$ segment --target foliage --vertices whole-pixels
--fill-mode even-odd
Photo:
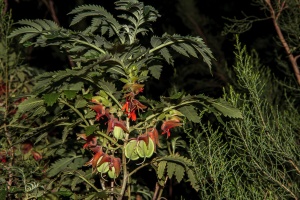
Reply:
[[[224,99],[230,102],[241,110],[244,119],[232,120],[226,123],[226,126],[216,129],[210,123],[206,124],[202,122],[199,132],[189,134],[190,138],[191,147],[190,151],[191,157],[197,167],[196,172],[196,177],[202,189],[199,193],[200,199],[298,199],[300,194],[299,181],[300,174],[299,167],[299,143],[298,129],[299,114],[290,98],[281,94],[283,90],[279,90],[270,74],[270,70],[266,70],[261,65],[258,57],[255,51],[248,53],[245,48],[237,41],[235,54],[236,60],[234,67],[237,78],[237,85],[230,87],[225,93]],[[284,96],[279,105],[278,96]]]
[[[22,62],[22,54],[15,42],[7,37],[12,29],[11,13],[4,13],[4,5],[2,1],[0,4],[1,15],[0,22],[0,106],[0,132],[1,136],[0,143],[0,181],[1,185],[0,192],[1,199],[10,198],[11,194],[15,194],[15,198],[35,198],[42,195],[43,186],[39,183],[38,179],[44,176],[44,162],[39,163],[36,161],[41,159],[40,154],[39,145],[34,145],[29,141],[24,141],[24,143],[17,142],[22,135],[20,124],[11,122],[16,115],[18,105],[27,98],[27,94],[31,92],[34,85],[33,75],[34,76],[41,70],[33,69]],[[19,122],[24,122],[27,117],[25,113],[15,119]]]
[[[160,36],[153,35],[151,27],[159,15],[154,8],[134,0],[120,0],[115,2],[115,10],[120,14],[115,17],[100,5],[82,5],[72,10],[69,14],[74,15],[71,26],[91,18],[91,24],[81,31],[62,28],[54,21],[40,19],[32,20],[23,19],[16,23],[22,26],[13,30],[8,38],[20,37],[20,43],[27,47],[32,46],[36,47],[57,46],[71,58],[76,65],[69,69],[43,73],[36,77],[34,87],[27,99],[18,105],[18,109],[8,125],[22,130],[7,147],[12,148],[17,144],[28,145],[30,150],[36,145],[40,146],[38,154],[33,154],[39,169],[43,169],[41,181],[29,185],[28,191],[37,191],[36,197],[51,199],[67,198],[74,199],[85,199],[122,198],[135,199],[134,195],[142,195],[147,199],[151,193],[153,199],[162,198],[165,185],[174,178],[178,183],[187,181],[196,191],[200,188],[195,178],[195,167],[186,154],[178,151],[187,147],[180,137],[184,137],[182,127],[189,121],[200,124],[203,112],[213,113],[222,122],[221,115],[231,118],[242,118],[241,112],[223,99],[213,99],[202,94],[190,95],[183,92],[174,92],[167,96],[161,96],[159,102],[142,95],[149,79],[159,79],[164,65],[175,65],[174,53],[190,58],[201,58],[211,68],[212,53],[200,37],[185,36],[164,34]],[[157,176],[155,191],[150,192],[151,185],[143,185],[143,179],[153,175]],[[34,198],[21,191],[19,196],[8,186],[8,197],[21,198]],[[10,158],[11,165],[5,167],[13,178],[13,168],[20,169]],[[141,170],[146,171],[141,178],[137,175]],[[12,178],[11,186],[15,186],[16,179]],[[166,138],[162,138],[159,133],[166,134]],[[26,118],[19,120],[24,114]],[[24,181],[24,176],[19,179]]]

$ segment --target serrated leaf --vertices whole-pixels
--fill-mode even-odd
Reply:
[[[74,190],[75,189],[77,184],[82,183],[84,180],[79,177],[76,177],[72,179],[71,186],[71,190]]]
[[[169,64],[173,65],[173,59],[171,54],[170,54],[168,49],[167,48],[163,48],[158,52],[160,52],[162,56],[167,62]]]
[[[81,108],[86,107],[87,103],[87,101],[83,99],[77,99],[75,102],[75,108]]]
[[[18,112],[22,113],[25,112],[32,110],[33,110],[38,107],[43,105],[44,104],[44,100],[43,99],[35,98],[30,98],[26,100],[19,104],[18,108]]]
[[[88,136],[94,133],[98,128],[97,129],[98,125],[91,125],[86,127],[85,128],[85,132],[86,136]]]
[[[197,182],[195,173],[194,172],[192,169],[187,169],[186,174],[187,172],[188,180],[193,188],[194,188],[197,192],[200,188]]]
[[[212,106],[216,108],[218,110],[225,116],[233,118],[238,118],[242,119],[243,117],[241,111],[237,108],[234,107],[229,103],[223,99],[219,98],[218,100],[212,102]]]
[[[35,109],[33,114],[31,115],[34,116],[39,116],[46,112],[46,108],[43,106],[41,106]]]
[[[64,90],[63,93],[68,100],[70,100],[74,99],[77,93],[77,91],[75,90]]]
[[[175,171],[175,169],[177,165],[178,164],[176,164],[172,162],[168,162],[167,165],[167,174],[169,178],[173,178],[172,177]]]
[[[72,161],[78,157],[80,156],[73,156],[75,157],[71,157],[63,158],[58,160],[54,163],[51,166],[48,171],[48,176],[51,177],[55,176],[56,175],[66,168]]]
[[[112,67],[108,69],[107,72],[109,72],[113,74],[118,74],[126,77],[126,72],[125,74],[124,70],[119,67]]]
[[[48,106],[52,106],[55,102],[56,104],[57,99],[58,99],[60,94],[58,93],[53,93],[49,94],[45,94],[43,98],[44,98],[44,100],[47,105]]]
[[[154,66],[150,66],[149,69],[151,74],[154,78],[159,79],[161,74],[162,68],[164,66],[158,65],[152,65]]]
[[[188,105],[189,106],[184,106],[179,108],[178,111],[179,111],[186,116],[188,120],[196,123],[200,123],[200,116],[199,118],[198,114],[194,108],[194,106]]]
[[[85,115],[86,120],[87,119],[91,119],[96,117],[96,113],[94,111],[90,111],[90,109]]]
[[[157,173],[159,179],[163,179],[162,178],[164,174],[167,162],[165,161],[161,161],[160,163],[159,161]]]
[[[104,91],[109,93],[112,94],[116,92],[116,88],[114,84],[110,82],[102,81],[101,80],[100,85],[101,87]]]
[[[174,175],[175,173],[175,177],[178,183],[180,183],[184,176],[185,170],[185,168],[181,165],[176,165],[175,171]]]

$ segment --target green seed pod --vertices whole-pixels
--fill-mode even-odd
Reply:
[[[108,176],[113,179],[117,178],[117,173],[116,175],[115,169],[116,168],[112,167],[111,168],[108,172]]]
[[[124,131],[121,127],[115,126],[113,130],[113,135],[116,139],[121,140],[119,139],[124,139],[125,133],[124,135]]]
[[[105,173],[109,171],[109,162],[104,162],[104,163],[97,167],[97,171],[100,173]]]
[[[132,140],[126,144],[125,149],[125,155],[128,159],[133,160],[137,160],[139,158],[139,154],[138,156],[136,149],[138,141],[136,140]]]
[[[153,155],[155,148],[155,146],[153,141],[150,137],[149,139],[148,146],[146,145],[145,141],[141,140],[138,142],[136,150],[138,155],[140,156],[138,157],[145,158],[145,157],[149,158]]]

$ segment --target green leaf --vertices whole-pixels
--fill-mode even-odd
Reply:
[[[2,187],[0,189],[0,200],[6,200],[7,198],[7,193],[6,184],[2,184]]]
[[[18,112],[23,113],[29,111],[31,111],[43,105],[44,105],[44,100],[42,99],[37,98],[33,97],[34,98],[30,98],[26,100],[19,104],[18,108]]]
[[[68,100],[71,100],[75,98],[77,93],[77,91],[75,90],[64,90],[63,93]]]
[[[86,127],[85,128],[85,132],[86,136],[88,136],[92,134],[97,130],[98,130],[98,125],[91,125]]]
[[[167,174],[169,178],[173,178],[172,177],[175,171],[175,169],[177,165],[178,164],[176,164],[172,162],[168,162],[167,165]]]
[[[196,176],[193,170],[191,169],[187,169],[186,171],[188,178],[188,180],[193,188],[194,188],[197,192],[200,188],[196,179]]]
[[[168,49],[167,48],[163,48],[158,52],[160,52],[162,56],[167,62],[169,64],[173,65],[174,60],[173,59]]]
[[[75,157],[71,157],[63,158],[58,160],[54,163],[51,166],[48,171],[48,176],[51,177],[55,176],[56,175],[66,168],[72,161],[78,157],[80,156],[73,156]]]
[[[178,111],[179,111],[186,116],[188,120],[196,123],[200,123],[200,118],[198,114],[194,108],[194,106],[190,105],[186,106],[184,106],[179,108]]]
[[[179,99],[183,96],[183,92],[178,92],[169,97],[170,99],[174,99],[175,100]]]
[[[116,92],[117,90],[115,86],[112,82],[101,81],[100,84],[101,88],[106,92],[112,94]]]
[[[150,66],[149,69],[151,74],[154,78],[159,79],[161,74],[162,68],[164,66],[158,65],[152,65],[154,66]]]
[[[90,193],[83,198],[84,200],[88,200],[103,199],[107,199],[108,197],[108,196],[105,191],[100,191],[102,192],[88,192]]]
[[[75,102],[75,108],[81,108],[86,107],[87,103],[87,101],[83,99],[77,99]]]
[[[160,163],[159,161],[157,173],[159,179],[163,179],[161,178],[163,177],[167,162],[165,161],[161,161]]]
[[[52,106],[55,102],[56,104],[57,99],[58,99],[60,94],[58,93],[53,93],[49,94],[45,94],[43,98],[44,98],[44,100],[47,105],[48,106]]]
[[[176,165],[175,171],[174,175],[175,173],[175,177],[178,183],[180,183],[184,176],[185,170],[185,168],[181,165]]]
[[[212,106],[216,108],[218,110],[225,116],[227,116],[233,118],[238,118],[242,119],[243,118],[242,114],[240,110],[234,107],[226,101],[223,99],[219,98],[218,100],[212,102]]]

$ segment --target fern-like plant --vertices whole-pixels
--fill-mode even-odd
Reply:
[[[242,117],[238,110],[222,99],[213,99],[201,94],[193,96],[182,92],[160,97],[159,102],[142,95],[150,77],[158,80],[165,64],[174,65],[174,52],[187,57],[202,58],[209,68],[213,57],[210,50],[199,37],[195,37],[165,34],[161,36],[153,35],[151,27],[159,16],[158,12],[152,7],[135,0],[120,0],[115,2],[117,17],[115,17],[102,7],[97,5],[82,5],[68,13],[74,15],[71,26],[81,22],[82,20],[91,18],[91,25],[80,31],[65,29],[48,20],[22,20],[16,23],[22,25],[11,33],[10,37],[20,36],[20,42],[26,46],[43,47],[50,45],[57,45],[72,58],[77,65],[70,69],[44,73],[36,78],[37,82],[29,98],[18,106],[18,110],[11,124],[19,124],[22,128],[22,136],[16,143],[31,139],[36,144],[43,144],[41,151],[44,160],[48,161],[47,175],[44,180],[48,180],[48,184],[40,185],[45,189],[44,198],[59,198],[63,196],[74,199],[80,198],[95,199],[113,198],[122,199],[133,199],[135,195],[142,195],[146,199],[162,199],[164,187],[169,180],[175,178],[177,182],[189,182],[194,189],[198,190],[199,186],[195,178],[195,169],[191,160],[177,151],[185,146],[180,137],[174,137],[173,134],[185,134],[180,128],[188,121],[195,123],[201,123],[200,111],[213,112],[219,119],[222,114],[229,117],[238,118]],[[143,181],[137,174],[142,170],[157,178],[155,186],[142,185]],[[18,122],[19,116],[27,114],[26,122]],[[162,138],[159,134],[166,134],[166,138]],[[143,174],[142,179],[146,179],[147,174]],[[152,193],[150,188],[156,188]]]

